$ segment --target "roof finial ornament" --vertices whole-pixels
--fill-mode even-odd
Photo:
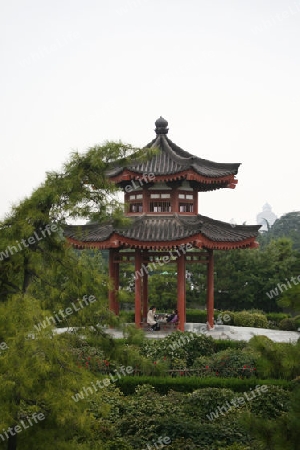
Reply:
[[[155,132],[158,134],[167,134],[168,132],[168,127],[167,129],[168,123],[161,115],[160,118],[156,120],[155,124],[156,126]]]

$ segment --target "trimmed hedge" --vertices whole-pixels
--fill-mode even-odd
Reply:
[[[279,327],[279,324],[283,319],[291,317],[291,315],[286,313],[277,313],[271,312],[273,313],[266,313],[267,319],[274,324]]]
[[[280,323],[285,319],[291,318],[291,314],[281,313],[266,313],[255,311],[214,311],[214,319],[217,321],[220,317],[225,325],[230,325],[247,327],[270,328],[277,327],[281,329],[285,329],[294,330],[294,326],[290,324],[290,328],[281,328]],[[207,319],[207,310],[187,309],[186,314],[186,323],[206,323]],[[135,319],[134,311],[120,311],[120,317],[127,323],[134,323]],[[300,316],[297,316],[296,321],[296,329],[300,327]],[[282,326],[287,326],[284,324],[289,322],[283,322]]]
[[[263,314],[257,313],[253,313],[246,311],[242,311],[238,312],[234,312],[234,326],[251,327],[268,328],[268,321],[267,317]]]
[[[205,310],[197,310],[187,309],[186,312],[186,322],[189,323],[206,323],[207,321],[207,311]]]
[[[215,353],[225,350],[229,349],[240,350],[244,349],[247,345],[247,342],[245,341],[239,341],[227,340],[223,339],[219,340],[215,339],[214,342],[214,349]]]
[[[134,393],[136,388],[138,385],[147,384],[153,386],[158,393],[165,395],[171,390],[182,392],[192,392],[197,389],[206,388],[225,388],[230,389],[235,392],[243,392],[254,388],[258,385],[269,385],[278,386],[287,389],[292,389],[291,383],[285,380],[273,380],[275,379],[260,380],[253,377],[248,379],[230,378],[216,378],[182,377],[158,376],[154,377],[148,376],[126,376],[128,377],[123,377],[116,382],[117,387],[126,395],[130,395]]]

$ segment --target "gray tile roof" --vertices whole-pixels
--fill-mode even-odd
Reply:
[[[122,242],[122,237],[142,243],[152,242],[161,243],[186,239],[194,237],[198,239],[202,236],[212,242],[216,243],[220,242],[227,243],[241,243],[246,240],[257,237],[260,225],[232,225],[228,223],[212,219],[208,217],[200,215],[192,216],[185,216],[176,214],[167,216],[149,215],[144,215],[130,218],[130,222],[128,226],[124,227],[115,227],[111,224],[106,225],[98,224],[75,226],[67,225],[63,231],[66,237],[78,242],[85,243],[99,242],[107,241],[114,233]]]
[[[195,156],[182,149],[175,144],[164,134],[159,134],[144,148],[156,148],[159,150],[148,160],[135,162],[125,167],[116,167],[108,172],[108,177],[113,177],[122,173],[122,171],[126,169],[137,174],[152,173],[157,176],[170,175],[176,174],[183,171],[189,170],[193,170],[199,175],[210,178],[217,178],[237,174],[240,163],[218,163]]]

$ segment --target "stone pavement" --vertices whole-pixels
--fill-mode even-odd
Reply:
[[[185,331],[192,331],[198,334],[202,333],[208,336],[211,336],[216,339],[224,339],[248,341],[255,335],[263,335],[275,342],[285,342],[289,343],[296,342],[300,337],[300,332],[287,331],[283,331],[259,328],[249,327],[239,327],[224,325],[216,325],[213,330],[207,331],[205,323],[185,323]],[[146,332],[146,337],[160,339],[171,333],[169,332],[164,332],[160,331],[158,332]],[[120,330],[106,328],[106,331],[114,337],[117,338],[123,338],[123,332]]]

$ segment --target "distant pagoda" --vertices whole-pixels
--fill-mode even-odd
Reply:
[[[70,243],[77,249],[90,248],[109,249],[109,275],[114,285],[109,294],[109,305],[111,310],[118,314],[119,306],[116,294],[119,288],[119,267],[122,262],[132,262],[135,267],[135,323],[138,328],[145,321],[148,308],[148,267],[156,263],[161,266],[168,263],[177,263],[177,306],[180,320],[178,329],[184,331],[186,319],[186,264],[207,264],[207,328],[214,328],[214,271],[213,250],[226,250],[242,248],[256,248],[259,225],[234,225],[216,220],[198,214],[198,193],[225,188],[235,188],[237,181],[235,176],[241,163],[217,163],[194,156],[176,145],[168,137],[168,122],[161,116],[155,123],[156,138],[145,147],[158,149],[146,160],[131,163],[126,166],[116,166],[106,175],[123,190],[126,207],[125,215],[131,220],[127,226],[118,227],[111,224],[93,224],[77,226],[66,226],[65,235]]]

